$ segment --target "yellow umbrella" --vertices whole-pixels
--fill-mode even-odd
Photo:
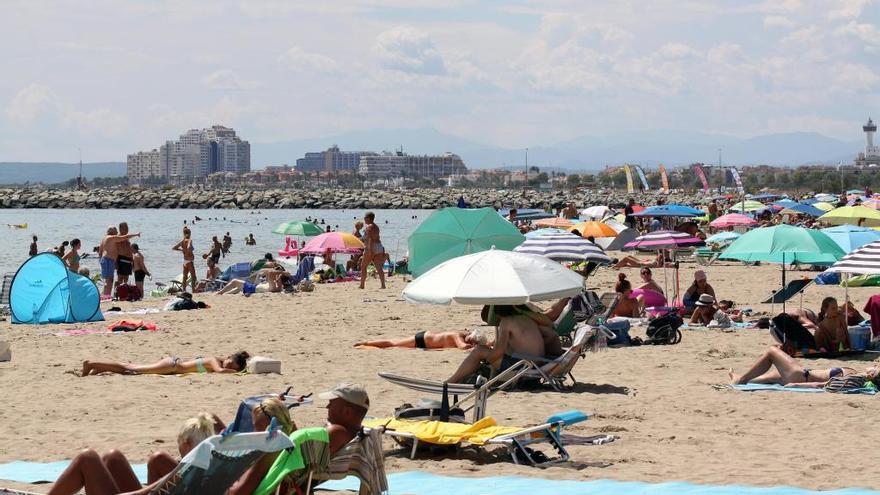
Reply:
[[[819,217],[818,220],[832,225],[841,225],[846,224],[869,227],[880,226],[880,211],[862,206],[844,206],[830,211]]]
[[[566,228],[572,226],[573,222],[567,219],[559,217],[555,217],[553,218],[541,219],[536,221],[535,224],[537,226],[549,227]]]
[[[832,210],[836,207],[835,206],[829,203],[825,202],[818,202],[811,205],[812,206],[819,209],[827,212]]]
[[[618,235],[617,231],[608,225],[600,222],[592,221],[580,223],[568,229],[569,231],[576,230],[585,238],[591,236],[595,238],[606,237],[615,237]]]

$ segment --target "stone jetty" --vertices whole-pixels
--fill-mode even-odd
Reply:
[[[103,209],[117,208],[146,209],[291,209],[298,208],[321,209],[433,209],[456,205],[460,196],[472,207],[494,206],[501,208],[511,207],[524,208],[560,207],[571,201],[578,208],[596,205],[622,205],[632,196],[639,204],[654,205],[661,198],[667,203],[695,204],[708,202],[706,196],[696,192],[663,194],[652,192],[644,192],[631,195],[619,190],[561,190],[543,191],[515,189],[504,190],[443,188],[392,190],[328,188],[301,189],[224,190],[219,189],[122,187],[118,188],[97,188],[84,191],[40,188],[0,188],[0,208],[44,208]]]

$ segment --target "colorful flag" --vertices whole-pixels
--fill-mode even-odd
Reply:
[[[731,167],[730,170],[732,176],[736,185],[737,191],[740,194],[744,194],[744,189],[739,172],[735,167]]]
[[[670,189],[669,184],[668,176],[664,165],[660,164],[659,166],[659,170],[663,192],[668,193]]]
[[[634,193],[634,188],[632,175],[630,165],[624,165],[624,169],[627,183],[627,193]]]
[[[644,190],[647,191],[649,190],[649,185],[644,171],[641,166],[635,165],[634,167],[642,184]]]
[[[709,189],[709,184],[705,174],[702,168],[699,164],[694,164],[693,167],[696,176],[698,177],[702,184],[704,193],[708,193]]]

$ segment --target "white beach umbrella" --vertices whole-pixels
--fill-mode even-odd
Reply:
[[[880,240],[878,240],[864,245],[851,252],[835,263],[826,271],[831,272],[845,273],[865,275],[871,275],[880,274]]]
[[[439,304],[448,304],[453,301],[464,304],[488,305],[510,305],[575,296],[583,290],[583,277],[548,258],[538,255],[491,249],[486,251],[458,257],[441,263],[410,283],[403,292],[403,296],[408,302]]]
[[[581,210],[580,213],[583,216],[596,220],[601,220],[608,215],[613,215],[614,212],[604,205],[594,206]]]

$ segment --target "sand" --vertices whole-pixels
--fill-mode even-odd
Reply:
[[[83,448],[120,449],[136,462],[143,462],[155,449],[174,449],[177,430],[186,418],[203,409],[231,419],[241,398],[293,386],[298,393],[319,392],[342,380],[363,382],[371,395],[373,416],[390,415],[398,405],[419,399],[419,394],[378,379],[377,372],[386,371],[433,379],[448,377],[464,356],[463,350],[434,351],[354,349],[351,344],[362,339],[404,337],[421,330],[456,330],[479,324],[478,307],[409,305],[399,298],[405,280],[395,276],[383,292],[373,280],[364,292],[351,283],[320,285],[314,293],[213,296],[199,297],[213,306],[210,310],[154,314],[145,317],[163,327],[161,332],[118,335],[52,336],[43,333],[76,327],[98,327],[106,324],[38,326],[0,324],[0,337],[12,342],[14,361],[0,364],[4,403],[0,411],[0,463],[16,460],[47,461],[70,458]],[[726,382],[728,367],[743,371],[772,341],[766,330],[740,329],[734,331],[690,329],[679,345],[631,347],[590,354],[573,371],[579,383],[571,392],[501,392],[490,399],[488,412],[503,424],[524,426],[539,423],[552,413],[576,408],[589,413],[593,418],[568,430],[577,435],[612,433],[621,437],[610,445],[569,447],[573,462],[543,469],[518,466],[497,457],[466,450],[458,458],[424,457],[409,461],[386,439],[388,471],[424,470],[446,475],[483,476],[506,474],[585,480],[600,478],[652,482],[676,480],[713,484],[790,485],[818,489],[850,487],[880,488],[880,477],[871,469],[880,397],[717,390],[711,385]],[[165,356],[225,355],[241,349],[283,360],[283,375],[97,376],[83,378],[75,375],[83,358],[151,362]],[[716,263],[707,270],[718,295],[759,311],[771,310],[757,302],[780,284],[779,265],[749,267],[732,263]],[[323,424],[325,412],[321,402],[294,410],[296,423],[306,426]],[[811,285],[804,298],[804,306],[817,310],[821,299],[829,294],[843,300],[843,288]],[[587,284],[609,290],[617,272],[604,268]],[[813,361],[814,368],[845,364],[861,369],[870,364],[865,359]],[[850,289],[851,297],[860,309],[876,289]],[[158,300],[119,304],[126,309],[161,306]],[[697,265],[688,262],[682,269],[682,280],[689,281]],[[625,270],[636,282],[638,270]],[[662,286],[662,272],[655,273]],[[790,276],[816,274],[793,272]]]

